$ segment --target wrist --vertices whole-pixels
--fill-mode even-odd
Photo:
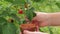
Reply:
[[[48,13],[48,26],[52,26],[53,24],[53,20],[51,19],[53,19],[52,15],[53,17],[53,13]]]

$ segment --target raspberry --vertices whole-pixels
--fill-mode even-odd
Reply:
[[[21,14],[23,14],[23,10],[21,8],[18,13]]]

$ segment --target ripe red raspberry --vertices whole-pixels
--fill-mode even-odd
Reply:
[[[18,12],[19,14],[23,14],[23,10],[21,8]]]

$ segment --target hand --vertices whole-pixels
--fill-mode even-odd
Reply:
[[[40,26],[47,26],[48,24],[49,17],[48,13],[46,13],[36,12],[36,16],[32,19],[32,23],[34,23]]]
[[[49,33],[37,32],[31,32],[26,30],[25,29],[24,34],[47,34]]]

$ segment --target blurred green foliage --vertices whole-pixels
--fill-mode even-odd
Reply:
[[[22,6],[22,8],[25,6],[23,6],[26,0],[0,0],[0,34],[15,34],[19,34],[20,30],[19,32],[20,28],[19,30],[19,24],[21,24],[23,20],[23,19],[21,21],[20,16],[22,19],[22,17],[25,18],[23,16],[25,15],[19,15],[18,12],[18,8],[19,10]],[[48,13],[52,12],[50,13],[56,12],[60,12],[60,0],[29,0],[29,1],[31,5],[31,6],[35,8],[35,11],[46,12],[50,12]],[[60,30],[59,27],[51,27],[52,30],[54,34],[60,34]],[[40,29],[44,32],[48,32],[49,34],[49,31],[47,27],[45,27]],[[11,23],[7,21],[9,18],[13,18],[15,22],[13,23]],[[11,28],[11,26],[12,26],[12,27]],[[14,32],[13,33],[13,31],[14,31]],[[4,33],[2,33],[2,32],[3,32]]]

